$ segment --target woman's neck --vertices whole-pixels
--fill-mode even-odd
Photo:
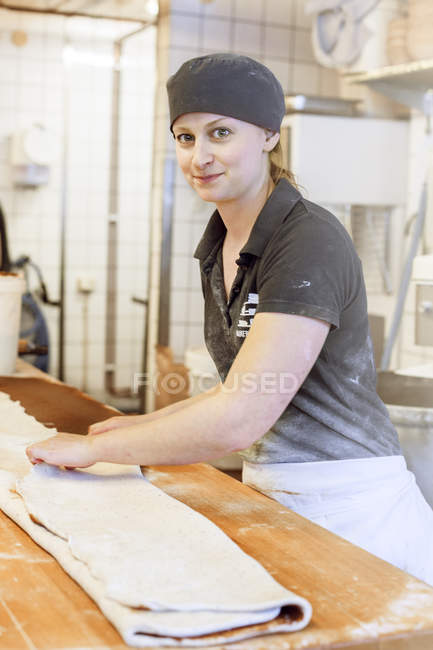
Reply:
[[[250,197],[243,197],[237,200],[223,202],[215,204],[227,230],[226,240],[236,243],[242,246],[247,240],[255,222],[267,199],[274,188],[274,184],[269,176],[267,176],[261,186],[259,191]]]

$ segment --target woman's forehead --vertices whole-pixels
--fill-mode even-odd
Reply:
[[[198,112],[191,113],[187,113],[180,116],[176,119],[172,127],[173,129],[180,128],[185,128],[204,127],[211,126],[221,121],[221,120],[235,122],[239,123],[240,121],[235,118],[219,114]]]

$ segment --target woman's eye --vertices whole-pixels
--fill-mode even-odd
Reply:
[[[193,141],[193,136],[189,134],[179,134],[176,139],[177,139],[178,142],[183,143],[189,143]]]
[[[213,131],[213,136],[218,139],[222,139],[228,136],[231,132],[229,129],[223,127],[219,127]]]

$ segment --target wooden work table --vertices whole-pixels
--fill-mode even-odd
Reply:
[[[212,520],[244,550],[259,561],[283,585],[309,600],[313,607],[313,619],[309,626],[300,632],[267,636],[222,647],[244,650],[303,650],[349,648],[353,650],[433,650],[433,589],[312,523],[208,465],[197,464],[188,466],[143,468],[143,472],[151,482]],[[119,650],[127,648],[116,631],[82,589],[68,576],[51,556],[33,542],[31,538],[0,511],[0,648],[6,650]],[[0,389],[16,397],[21,389],[23,393],[22,403],[31,414],[43,396],[47,417],[53,422],[58,415],[59,390],[65,391],[64,385],[40,379],[33,380],[31,397],[12,379],[0,378]],[[76,400],[81,400],[90,418],[93,407],[100,418],[112,416],[112,410],[87,398],[74,389],[66,388]]]

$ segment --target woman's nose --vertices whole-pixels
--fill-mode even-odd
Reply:
[[[199,168],[203,167],[207,165],[213,161],[213,155],[211,147],[209,143],[199,138],[197,138],[195,142],[192,161],[194,166]]]

